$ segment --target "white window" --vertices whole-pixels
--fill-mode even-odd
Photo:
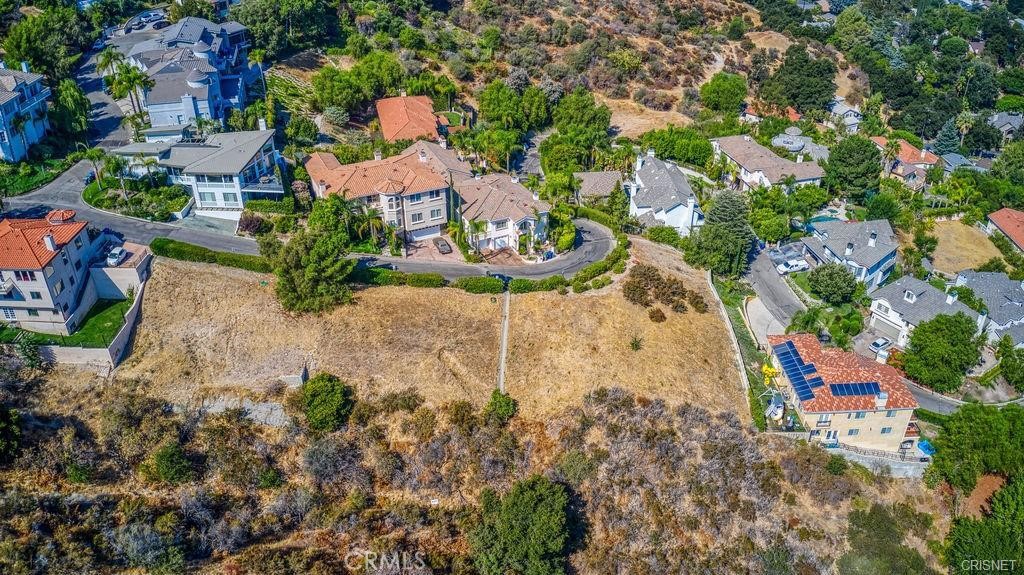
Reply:
[[[224,202],[230,204],[234,204],[238,203],[238,195],[235,193],[224,193],[223,196]]]
[[[59,280],[54,286],[54,291],[55,295],[59,295],[64,289],[64,285],[63,280]]]
[[[412,223],[418,223],[423,221],[423,214],[421,213],[415,213],[411,215],[411,219]]]
[[[387,198],[387,210],[395,210],[399,209],[400,205],[400,199],[397,197],[391,196]]]
[[[433,190],[428,193],[428,199],[433,200],[437,199],[441,197],[441,191],[439,190]]]
[[[415,204],[421,203],[423,201],[422,194],[417,193],[410,196],[409,199],[410,203]]]
[[[28,309],[27,312],[28,315],[34,317],[38,317],[40,312],[36,309]]]
[[[8,307],[0,308],[2,311],[4,319],[11,320],[15,319],[15,309]]]
[[[883,427],[881,430],[881,434],[884,435],[891,434],[892,432],[892,427]]]
[[[886,417],[889,418],[895,417],[896,415],[896,411],[894,410],[888,410],[886,413]]]
[[[36,277],[35,272],[31,271],[16,271],[15,274],[16,279],[20,281],[35,281]]]
[[[212,203],[216,201],[216,195],[211,192],[200,192],[199,197],[200,195],[200,201],[206,203]]]
[[[878,303],[877,306],[878,311],[883,314],[888,314],[890,310],[890,308],[884,304]]]
[[[859,429],[853,428],[855,429],[849,429],[848,432],[848,436],[855,436],[859,435]]]
[[[834,440],[838,438],[838,431],[836,430],[828,430],[826,433],[826,440]]]
[[[503,221],[496,222],[495,225],[495,229],[498,230],[502,230],[507,229],[508,225],[508,220],[501,220]]]
[[[441,219],[442,217],[442,210],[438,208],[439,209],[432,209],[430,212],[430,218],[433,220]]]
[[[822,427],[830,425],[830,414],[819,414],[818,418],[817,425]]]
[[[864,412],[857,412],[855,416],[855,419],[863,419],[866,417],[866,413]]]

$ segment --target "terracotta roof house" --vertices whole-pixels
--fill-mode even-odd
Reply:
[[[790,176],[795,177],[795,186],[820,184],[824,175],[823,169],[814,161],[802,161],[803,156],[798,154],[796,162],[781,157],[755,141],[749,135],[738,135],[711,139],[716,159],[724,157],[728,163],[739,167],[737,184],[746,189],[753,189],[763,186],[769,187],[782,184]]]
[[[89,289],[89,265],[103,243],[98,234],[90,234],[85,221],[76,221],[74,210],[53,210],[41,219],[0,219],[0,316],[5,322],[28,330],[66,335],[72,333],[97,298],[95,289]]]
[[[979,324],[979,333],[985,318],[959,301],[956,293],[946,293],[932,285],[908,275],[903,277],[876,290],[872,295],[870,326],[877,332],[891,338],[897,347],[904,348],[908,344],[910,335],[917,326],[940,315],[952,315],[963,313]]]
[[[917,433],[912,421],[912,412],[918,405],[900,373],[892,367],[841,349],[823,347],[815,335],[802,333],[785,335],[769,335],[772,363],[780,372],[779,383],[787,400],[791,402],[804,427],[810,430],[810,437],[829,446],[842,446],[908,453],[915,447]]]
[[[898,139],[899,149],[897,157],[892,160],[892,164],[887,166],[884,156],[884,152],[889,140],[880,136],[874,136],[870,138],[883,155],[882,168],[888,167],[887,173],[889,177],[901,180],[912,189],[919,190],[924,187],[926,171],[940,162],[940,158],[931,152],[919,148],[902,139]]]
[[[463,180],[455,185],[455,202],[471,245],[476,251],[499,250],[505,248],[520,250],[520,239],[527,241],[523,251],[529,252],[534,243],[546,241],[548,214],[551,205],[539,200],[538,196],[520,184],[517,178],[504,174],[494,173]],[[475,232],[470,222],[479,222],[483,229]]]
[[[614,189],[616,184],[620,184],[623,180],[623,174],[619,171],[616,170],[612,171],[584,172],[577,172],[572,175],[579,181],[579,196],[583,201],[592,200],[600,200],[609,197]]]
[[[1018,250],[1024,251],[1024,212],[1010,208],[1005,207],[988,215],[988,231],[990,235],[993,233],[998,232],[1007,237]]]
[[[343,166],[331,153],[315,152],[304,163],[312,182],[314,195],[320,198],[335,194],[342,194],[349,199],[359,200],[367,206],[380,210],[386,223],[402,230],[408,240],[415,241],[438,236],[445,231],[449,218],[451,185],[473,177],[471,167],[452,151],[436,143],[421,140],[414,143],[399,154],[386,158],[376,155],[375,159]]]
[[[438,127],[440,118],[434,113],[432,100],[426,96],[403,96],[381,99],[376,102],[376,107],[383,136],[387,142],[394,142],[400,140],[412,140],[425,139],[438,142],[439,136]]]
[[[792,122],[797,122],[804,117],[794,108],[788,105],[785,109],[779,110],[775,109],[768,105],[757,101],[749,103],[744,103],[743,108],[740,114],[740,120],[746,123],[758,123],[766,116],[779,117],[783,117]]]

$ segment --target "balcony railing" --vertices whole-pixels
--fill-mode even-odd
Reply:
[[[0,293],[6,295],[10,293],[14,288],[14,282],[13,278],[5,278],[0,285]]]
[[[283,185],[276,177],[270,176],[264,176],[258,179],[240,185],[243,192],[265,192],[276,192],[280,193],[284,191]]]

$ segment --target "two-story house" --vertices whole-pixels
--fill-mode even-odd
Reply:
[[[918,404],[897,370],[891,366],[836,348],[824,348],[814,334],[768,335],[771,348],[771,362],[780,373],[778,383],[784,396],[791,403],[804,427],[809,430],[811,439],[829,446],[879,450],[896,453],[910,453],[916,445],[919,433],[911,415]]]
[[[895,158],[889,159],[885,158],[885,150],[889,142],[887,138],[879,136],[871,136],[871,140],[883,155],[882,166],[885,174],[889,177],[900,180],[912,190],[921,190],[926,184],[926,176],[929,169],[937,165],[940,161],[939,157],[931,152],[920,149],[903,139],[898,140],[898,153]]]
[[[88,290],[89,266],[103,242],[98,233],[91,233],[86,222],[76,221],[74,210],[53,210],[42,219],[0,219],[0,319],[10,324],[33,331],[66,335],[73,332],[96,300],[96,290]]]
[[[7,69],[0,61],[0,131],[0,160],[14,163],[19,162],[27,156],[30,147],[42,139],[49,128],[47,116],[47,101],[51,94],[50,89],[43,84],[44,76],[30,72],[28,64],[22,61],[20,71]]]
[[[809,225],[813,235],[801,238],[804,248],[804,253],[811,256],[817,264],[840,263],[852,272],[858,281],[864,283],[870,292],[883,283],[896,263],[898,241],[888,220],[872,220],[861,222],[831,221],[817,222]]]
[[[986,228],[987,234],[992,235],[997,233],[1006,237],[1017,250],[1024,251],[1024,212],[1010,208],[1005,207],[989,214],[987,218],[988,222]]]
[[[829,105],[830,119],[835,128],[849,134],[854,134],[859,132],[859,126],[863,120],[863,116],[858,107],[848,104],[844,98],[836,96]]]
[[[417,241],[439,236],[446,230],[449,220],[455,218],[450,197],[454,185],[473,176],[470,166],[441,144],[419,140],[397,155],[384,159],[378,151],[374,159],[344,166],[332,154],[321,152],[312,153],[305,164],[316,197],[321,198],[336,194],[361,202],[365,207],[379,209],[385,223],[398,229],[408,241]]]
[[[911,334],[918,325],[931,320],[940,315],[965,314],[977,323],[979,332],[987,319],[959,301],[956,292],[944,292],[928,283],[908,275],[878,289],[872,295],[870,326],[875,331],[892,339],[896,346],[902,348],[907,346]]]
[[[235,220],[240,218],[245,201],[252,199],[282,199],[285,190],[275,174],[281,158],[274,144],[274,130],[215,133],[200,140],[186,140],[175,142],[146,142],[130,144],[111,152],[127,159],[133,173],[140,177],[146,174],[145,158],[155,158],[158,166],[167,173],[172,183],[187,186],[192,193],[196,215]]]
[[[1011,279],[1003,272],[978,272],[971,270],[966,270],[959,273],[955,280],[954,286],[965,286],[971,289],[976,297],[986,306],[988,320],[984,322],[984,329],[990,342],[995,343],[1008,334],[1017,346],[1024,345],[1024,282]]]
[[[687,177],[676,164],[657,159],[653,150],[648,150],[645,155],[637,155],[633,182],[626,182],[626,188],[629,198],[629,213],[646,226],[669,226],[675,228],[683,236],[687,236],[704,224],[704,216]]]
[[[518,250],[525,241],[524,249],[529,250],[534,243],[546,241],[549,204],[539,200],[538,196],[519,183],[518,178],[504,174],[494,173],[463,180],[455,185],[453,199],[471,247],[478,252],[508,248]],[[479,230],[474,228],[474,221],[480,226]]]
[[[741,189],[751,190],[761,187],[770,187],[784,184],[792,177],[794,187],[806,185],[820,185],[824,175],[823,169],[814,161],[804,161],[803,154],[798,154],[796,162],[781,157],[755,141],[748,135],[738,135],[711,139],[716,160],[720,161],[724,159],[727,165],[735,168],[735,180],[729,183]]]

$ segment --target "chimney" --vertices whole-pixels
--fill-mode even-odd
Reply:
[[[57,252],[57,245],[54,238],[51,234],[47,233],[43,238],[44,243],[47,249],[52,252]]]
[[[518,173],[513,173],[511,176],[511,182],[514,183],[519,183],[520,179]]]
[[[844,255],[848,256],[852,254],[854,248],[854,244],[852,242],[848,242],[845,249]]]
[[[802,163],[804,158],[804,155],[802,154],[798,154],[796,158],[796,162],[798,163]]]
[[[924,158],[925,160],[926,152],[923,148],[920,152],[920,157],[923,161]]]
[[[407,97],[407,91],[403,89],[403,90],[400,91],[400,97]]]
[[[648,148],[646,151],[646,156],[652,158],[656,157],[655,156],[655,150],[652,148]]]
[[[477,173],[474,173],[474,180],[481,180],[482,176],[479,172],[475,172]]]
[[[644,156],[638,154],[636,161],[635,171],[638,172],[641,170],[644,163]]]
[[[880,391],[875,398],[875,403],[876,409],[884,409],[886,406],[888,398],[888,392]]]
[[[21,64],[21,70],[25,73],[29,73],[30,71],[28,63],[25,61],[21,61],[20,66]]]
[[[751,141],[751,137],[748,135],[744,135],[743,138],[743,140],[748,142]]]
[[[869,236],[868,243],[868,247],[875,247],[876,244],[877,234],[875,231],[872,231]]]
[[[258,129],[262,131],[268,130],[267,129],[267,124],[265,118],[260,117],[262,118],[258,118]]]
[[[448,145],[447,140],[444,136],[439,136],[439,138],[438,142],[441,148],[443,149],[447,149]]]
[[[532,194],[533,200],[535,201],[539,201],[539,193],[536,191],[535,190]]]
[[[421,163],[426,163],[427,161],[427,155],[425,151],[426,150],[420,149],[418,152],[418,158]]]
[[[954,291],[949,291],[946,296],[946,304],[951,305],[958,300],[958,292]]]
[[[327,188],[326,181],[323,179],[319,179],[318,184],[318,188],[321,193],[325,193]]]
[[[374,159],[378,161],[382,160],[382,151],[379,149],[375,149],[374,152]]]

